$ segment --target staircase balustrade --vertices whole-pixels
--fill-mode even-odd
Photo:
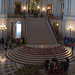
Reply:
[[[52,25],[51,24],[50,19],[48,17],[48,21],[51,28],[57,41],[58,43],[58,39],[59,39]]]

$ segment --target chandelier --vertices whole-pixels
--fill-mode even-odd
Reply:
[[[6,30],[7,28],[5,24],[4,26],[3,22],[1,26],[0,24],[0,30]]]

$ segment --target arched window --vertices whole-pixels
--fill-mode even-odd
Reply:
[[[21,22],[18,21],[16,24],[15,29],[16,30],[15,35],[16,38],[21,38]]]

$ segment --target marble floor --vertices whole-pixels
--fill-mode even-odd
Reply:
[[[68,72],[68,75],[75,75],[75,57],[74,57],[72,63],[71,61],[70,65]],[[75,56],[75,47],[73,53]]]
[[[18,65],[19,64],[10,60],[6,57],[4,48],[1,44],[0,46],[0,75],[15,75],[15,71],[17,71],[18,67],[17,68]]]
[[[10,60],[5,56],[5,51],[2,45],[0,45],[0,75],[15,75],[15,71],[17,71],[17,69],[22,67],[22,64],[17,63]],[[68,71],[68,75],[75,75],[75,59],[74,57],[74,61],[70,63],[70,66]],[[73,54],[75,55],[75,50],[74,48]]]

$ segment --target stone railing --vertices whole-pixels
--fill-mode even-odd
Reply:
[[[48,21],[52,30],[57,41],[58,43],[58,36],[57,36],[55,31],[52,25],[51,26],[50,18],[48,18]]]

